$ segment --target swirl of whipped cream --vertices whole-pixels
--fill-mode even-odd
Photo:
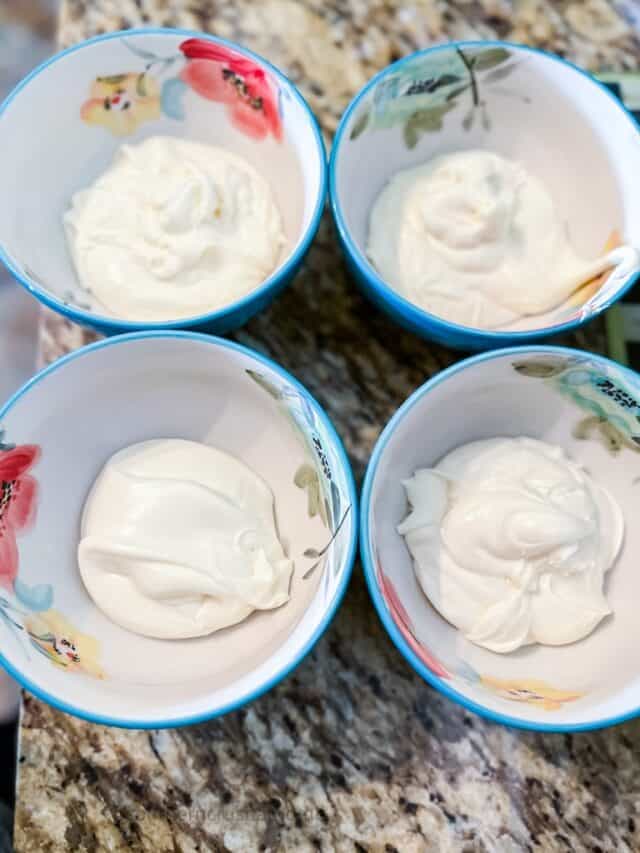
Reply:
[[[134,632],[158,638],[183,638],[200,636],[243,621],[253,610],[277,608],[288,600],[293,565],[285,554],[276,531],[272,493],[264,481],[240,461],[212,447],[190,441],[171,439],[141,442],[114,454],[101,472],[85,504],[78,555],[81,576],[92,599],[111,620]]]
[[[278,265],[285,242],[281,217],[267,182],[248,162],[224,149],[170,137],[152,137],[135,146],[125,144],[118,150],[113,165],[88,188],[75,194],[64,219],[67,240],[80,282],[104,311],[128,320],[168,320],[192,316],[230,304],[262,283]]]
[[[487,151],[478,150],[442,155],[422,165],[399,172],[393,176],[375,201],[370,217],[367,254],[383,278],[409,300],[437,316],[463,325],[490,329],[551,310],[566,300],[575,289],[615,264],[607,254],[592,261],[581,260],[572,247],[566,229],[545,186],[519,164]]]
[[[412,554],[417,579],[432,604],[471,641],[501,654],[531,643],[558,645],[569,643],[588,635],[610,610],[603,593],[605,574],[614,562],[623,541],[624,523],[621,511],[610,495],[559,448],[531,438],[501,438],[472,442],[449,453],[432,469],[418,470],[405,484],[412,511],[398,527]]]

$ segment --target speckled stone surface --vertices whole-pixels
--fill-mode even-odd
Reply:
[[[17,851],[324,851],[418,852],[427,851],[640,851],[640,721],[604,732],[570,736],[521,733],[490,724],[452,704],[417,678],[386,637],[369,602],[358,565],[346,598],[331,628],[298,670],[267,696],[224,719],[186,729],[148,733],[103,729],[60,714],[28,695],[23,706],[15,842]],[[634,69],[640,57],[640,43],[619,8],[603,0],[547,2],[543,0],[435,0],[383,2],[379,0],[279,0],[219,2],[212,0],[66,0],[61,13],[60,41],[63,46],[108,29],[151,23],[203,29],[241,41],[279,64],[299,85],[322,123],[328,141],[349,98],[375,70],[417,47],[448,38],[497,36],[547,47],[589,68]],[[460,356],[403,333],[363,301],[346,274],[326,217],[302,274],[272,308],[235,335],[236,339],[269,354],[302,380],[328,410],[345,442],[359,479],[382,426],[412,389]],[[43,362],[82,344],[91,336],[47,314],[43,319],[41,345]],[[602,352],[605,343],[600,325],[564,341]]]

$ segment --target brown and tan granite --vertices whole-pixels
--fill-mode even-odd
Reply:
[[[350,589],[335,622],[302,665],[278,687],[248,707],[219,720],[185,729],[155,732],[111,730],[77,721],[26,695],[23,706],[15,845],[18,852],[43,851],[348,851],[377,853],[563,851],[639,851],[640,839],[640,721],[606,731],[572,736],[523,733],[490,724],[454,705],[417,678],[387,638],[368,599],[358,565]],[[280,66],[300,87],[320,119],[328,142],[346,104],[365,80],[383,65],[421,46],[451,38],[496,36],[549,48],[591,69],[636,69],[640,55],[640,42],[630,26],[635,5],[592,0],[421,0],[331,0],[65,0],[61,11],[60,43],[64,46],[109,29],[150,24],[202,29],[243,42]],[[359,479],[381,427],[414,388],[460,355],[405,334],[365,302],[347,276],[327,216],[301,275],[273,306],[233,337],[270,355],[303,381],[328,411],[344,439]],[[91,335],[47,313],[40,336],[43,362],[86,342]],[[605,338],[598,323],[564,342],[602,352]]]

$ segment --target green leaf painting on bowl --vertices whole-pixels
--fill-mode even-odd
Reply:
[[[303,579],[308,579],[323,562],[350,513],[351,505],[344,500],[332,474],[332,461],[329,457],[322,438],[322,430],[318,419],[312,407],[304,396],[285,385],[278,385],[262,373],[247,368],[246,374],[267,393],[279,406],[301,442],[305,452],[306,461],[298,466],[293,475],[293,482],[306,496],[308,517],[318,516],[331,534],[329,540],[322,549],[309,548],[304,552],[304,556],[315,561],[303,574]]]
[[[630,387],[623,377],[612,369],[606,372],[589,361],[572,357],[541,356],[535,358],[514,362],[513,367],[521,375],[548,382],[564,396],[572,400],[585,414],[572,430],[574,437],[581,440],[597,439],[615,456],[625,449],[640,453],[640,390]]]
[[[402,64],[399,70],[384,77],[374,88],[371,98],[355,117],[350,132],[350,139],[355,140],[366,132],[402,126],[404,143],[410,150],[416,146],[424,134],[436,133],[442,130],[447,113],[467,107],[461,118],[462,129],[469,130],[478,122],[486,131],[490,129],[491,123],[486,101],[483,95],[486,89],[493,89],[494,93],[519,97],[514,93],[496,86],[508,78],[517,65],[512,53],[505,46],[487,47],[457,47],[420,55]]]

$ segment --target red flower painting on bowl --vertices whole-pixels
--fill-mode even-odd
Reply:
[[[180,43],[180,49],[188,61],[180,73],[181,79],[192,89],[204,98],[227,105],[230,120],[237,129],[256,139],[262,139],[271,134],[277,141],[282,139],[282,128],[277,99],[277,91],[266,72],[254,62],[223,45],[202,39],[193,38]]]
[[[16,539],[17,533],[24,529],[32,522],[35,515],[37,492],[37,481],[28,473],[39,458],[40,452],[36,445],[22,445],[9,449],[0,450],[0,586],[11,590],[18,572],[18,551]]]

